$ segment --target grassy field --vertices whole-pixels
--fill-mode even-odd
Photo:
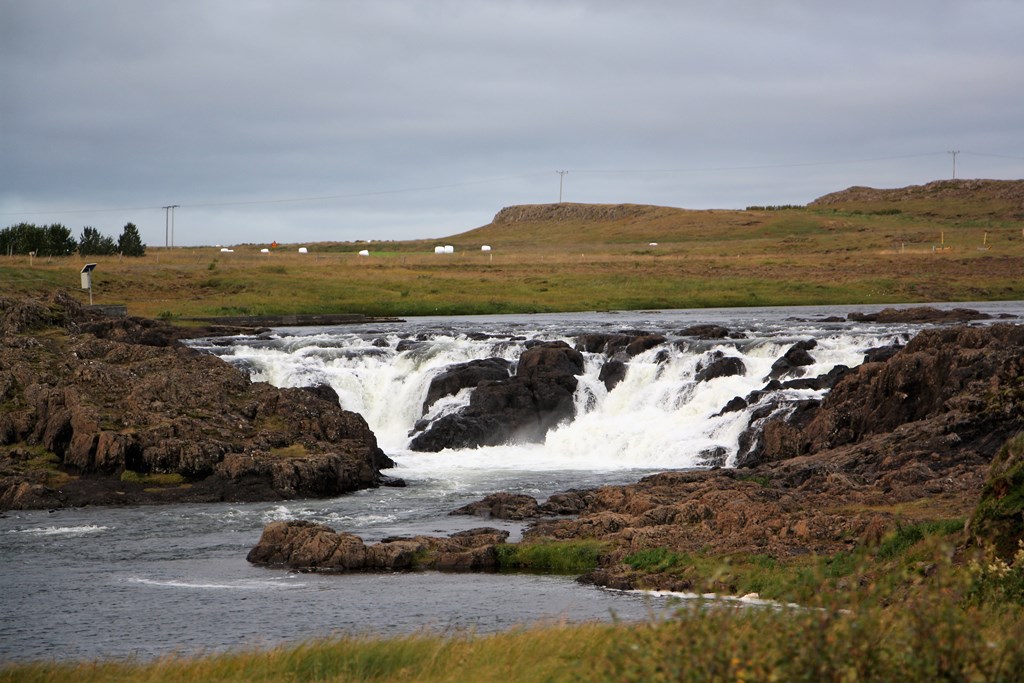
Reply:
[[[984,203],[954,211],[923,200],[901,209],[860,203],[779,210],[703,211],[627,205],[609,206],[568,204],[518,208],[518,215],[457,235],[430,241],[310,244],[304,255],[293,244],[260,254],[261,245],[238,245],[231,254],[212,247],[150,248],[143,258],[99,257],[93,276],[94,302],[127,304],[130,314],[175,320],[201,316],[355,313],[396,316],[779,305],[1004,300],[1024,298],[1024,221]],[[34,293],[65,286],[85,301],[88,294],[78,289],[82,258],[30,259],[26,256],[0,256],[0,279],[7,293]],[[434,245],[453,244],[455,254],[433,254]],[[360,249],[370,249],[370,257],[359,257]]]

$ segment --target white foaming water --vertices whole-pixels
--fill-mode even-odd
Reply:
[[[206,590],[214,589],[219,590],[245,590],[249,591],[302,589],[306,586],[302,583],[290,583],[279,580],[243,580],[232,583],[217,583],[193,581],[151,579],[140,577],[130,577],[126,580],[130,583],[161,587]]]
[[[7,533],[16,533],[43,536],[78,536],[106,531],[110,527],[93,525],[82,525],[84,526],[60,527],[45,527],[10,530]]]
[[[825,329],[818,326],[807,333],[746,331],[743,338],[708,341],[669,337],[668,341],[625,361],[627,374],[610,392],[598,376],[609,358],[602,354],[585,353],[585,372],[578,377],[575,418],[551,430],[543,444],[515,444],[427,453],[412,452],[409,447],[416,425],[458,411],[469,403],[471,388],[436,401],[425,415],[423,404],[432,379],[452,365],[495,356],[515,363],[530,340],[563,340],[574,346],[575,338],[563,331],[517,330],[488,335],[448,330],[422,332],[404,340],[396,333],[369,334],[343,331],[236,343],[228,350],[216,349],[226,360],[248,369],[253,379],[284,387],[330,384],[339,395],[341,406],[364,416],[382,448],[400,464],[393,475],[417,478],[447,478],[479,470],[562,471],[601,471],[693,468],[716,463],[732,464],[754,409],[769,401],[821,398],[823,390],[775,389],[757,398],[747,409],[722,413],[727,403],[765,388],[773,365],[797,340],[814,338],[817,344],[810,352],[815,363],[783,378],[816,377],[840,365],[858,366],[867,349],[906,340],[906,334],[859,329]],[[696,380],[699,370],[726,356],[741,360],[743,373],[701,381]]]

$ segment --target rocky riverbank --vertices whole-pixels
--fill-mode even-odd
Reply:
[[[773,407],[753,423],[744,441],[741,467],[662,473],[630,485],[564,492],[542,503],[527,496],[498,494],[456,512],[483,518],[530,519],[524,543],[596,539],[608,544],[598,567],[584,579],[612,587],[691,588],[676,575],[638,572],[622,560],[632,553],[657,547],[675,552],[720,555],[743,553],[785,558],[809,554],[830,554],[876,543],[900,523],[940,519],[969,519],[974,542],[992,543],[1003,552],[1015,548],[1024,528],[1021,499],[1024,476],[1014,436],[1024,429],[1024,326],[998,324],[982,327],[960,326],[923,331],[905,347],[871,355],[866,363],[835,378],[834,387],[823,400]],[[382,545],[407,542],[414,564],[349,563],[338,550],[346,536],[320,526],[282,523],[268,528],[250,561],[298,569],[337,570],[446,566],[453,564],[439,561],[441,540],[391,539]],[[571,358],[570,348],[548,345],[545,354]],[[397,553],[361,548],[360,556],[389,557]],[[475,557],[491,557],[487,541],[472,550]],[[486,562],[461,562],[450,568],[487,568]],[[486,539],[491,532],[480,532],[475,538]]]
[[[130,317],[109,318],[86,309],[63,293],[44,299],[0,299],[0,510],[105,504],[266,500],[307,496],[328,496],[389,482],[379,471],[392,465],[361,416],[341,409],[332,388],[280,389],[250,381],[243,373],[218,359],[187,348],[179,341],[198,334],[228,333],[225,329],[186,330],[156,321]]]

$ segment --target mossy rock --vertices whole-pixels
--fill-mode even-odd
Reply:
[[[988,479],[969,525],[971,541],[977,544],[992,546],[1000,557],[1006,560],[1012,558],[1018,547],[1018,542],[1024,538],[1024,433],[1020,433],[1007,441],[993,460]]]

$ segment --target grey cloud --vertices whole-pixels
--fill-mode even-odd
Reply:
[[[8,0],[1,8],[0,75],[3,167],[0,171],[0,224],[62,217],[74,229],[92,217],[44,212],[71,209],[180,203],[179,226],[202,216],[195,238],[225,242],[276,239],[287,233],[299,239],[348,239],[363,230],[385,238],[439,235],[474,227],[506,204],[557,200],[557,169],[576,169],[567,180],[571,200],[648,202],[701,207],[804,201],[849,184],[902,184],[931,180],[945,173],[943,150],[955,147],[1022,157],[1024,54],[1016,31],[1024,24],[1024,6],[1007,1],[822,3],[809,0],[697,2],[578,0],[574,2],[424,0],[236,3],[217,0],[174,2]],[[978,156],[972,160],[979,175],[1021,177],[1020,161]],[[187,208],[191,205],[327,195],[344,198],[296,203]],[[742,168],[900,156],[909,159],[768,170]],[[146,239],[162,238],[163,215],[158,209],[139,219]],[[682,170],[677,173],[584,173],[580,170]]]

